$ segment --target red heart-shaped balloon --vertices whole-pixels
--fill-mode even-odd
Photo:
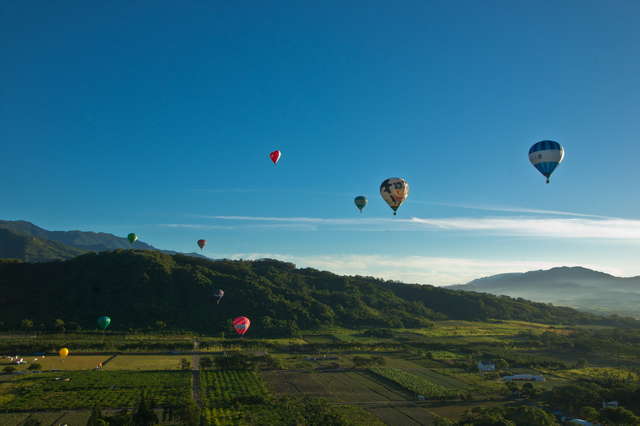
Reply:
[[[276,164],[279,160],[281,156],[281,151],[277,150],[270,153],[269,156],[273,163]]]

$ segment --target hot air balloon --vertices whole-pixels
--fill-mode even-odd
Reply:
[[[206,240],[202,239],[200,239],[197,241],[197,245],[201,248],[202,251],[203,249],[204,248],[206,244]]]
[[[362,213],[363,208],[366,206],[367,202],[367,198],[364,196],[357,196],[356,198],[355,196],[354,202],[356,206],[360,211]]]
[[[110,325],[111,319],[110,317],[106,316],[100,316],[97,320],[97,324],[100,329],[104,330]]]
[[[127,237],[128,241],[129,239],[130,244],[133,244],[138,238],[136,234],[134,233],[129,233]]]
[[[546,183],[550,183],[550,177],[556,168],[562,161],[564,157],[564,149],[560,144],[554,141],[545,140],[536,143],[529,149],[529,159],[533,166],[543,175],[547,178]]]
[[[392,209],[395,216],[397,210],[406,199],[409,193],[409,185],[403,178],[389,178],[382,182],[380,189],[380,193],[382,197]]]
[[[224,295],[224,291],[222,289],[218,289],[216,293],[214,295],[218,300],[217,299],[217,304],[221,303],[220,302],[220,301]]]
[[[58,353],[59,357],[63,359],[67,357],[68,356],[70,352],[68,348],[64,347],[58,351]]]
[[[232,322],[232,324],[235,330],[238,334],[242,336],[246,333],[250,326],[250,321],[247,317],[243,316],[242,316],[235,318]]]
[[[268,155],[274,164],[275,166],[279,160],[281,156],[281,151],[277,150],[272,152]]]

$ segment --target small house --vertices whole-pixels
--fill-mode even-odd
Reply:
[[[617,408],[619,405],[618,401],[603,401],[602,404],[602,408]]]
[[[490,363],[488,362],[486,363],[482,361],[479,361],[477,366],[479,372],[486,372],[495,371],[496,368],[494,363]]]

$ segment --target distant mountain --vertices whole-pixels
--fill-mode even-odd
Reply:
[[[619,324],[608,319],[567,308],[491,295],[457,291],[427,285],[405,284],[368,277],[341,276],[309,268],[297,269],[294,264],[267,259],[252,261],[211,260],[179,255],[172,256],[155,251],[131,250],[118,250],[110,252],[89,253],[64,262],[38,263],[33,264],[0,262],[0,310],[4,327],[16,328],[23,319],[30,319],[41,328],[50,327],[56,318],[94,329],[96,317],[108,314],[112,319],[111,330],[155,328],[160,320],[172,329],[192,330],[216,335],[229,331],[229,319],[246,314],[251,320],[250,336],[294,335],[296,330],[335,326],[354,328],[398,327],[402,328],[429,327],[433,320],[449,319],[485,321],[491,319],[514,320],[574,324]],[[224,297],[218,305],[214,295],[219,288],[225,291]],[[627,320],[625,324],[638,324]]]
[[[0,230],[6,230],[11,231],[12,235],[20,235],[35,238],[30,246],[31,254],[22,256],[3,254],[3,247],[14,247],[11,251],[7,250],[7,253],[20,253],[19,249],[15,248],[14,244],[4,238],[9,238],[9,234],[0,234],[0,258],[13,257],[29,262],[37,262],[68,259],[89,251],[108,251],[116,249],[125,249],[158,250],[154,247],[139,240],[132,244],[125,238],[116,236],[112,234],[81,231],[50,231],[39,227],[27,221],[10,221],[0,220]],[[199,257],[205,257],[197,253],[188,253],[188,255]],[[165,250],[166,254],[175,254],[178,252]],[[49,248],[36,249],[36,246]]]
[[[640,277],[623,278],[581,267],[561,267],[548,270],[541,270],[522,273],[515,273],[503,274],[477,279],[463,285],[448,286],[449,289],[480,292],[524,298],[530,300],[566,306],[590,312],[603,313],[614,313],[640,317]]]
[[[28,262],[37,262],[69,259],[85,253],[87,251],[56,242],[42,239],[14,232],[12,230],[0,228],[0,258],[9,258],[22,260]]]
[[[46,240],[53,241],[84,250],[91,251],[99,251],[112,250],[120,248],[126,249],[131,248],[147,250],[155,250],[157,249],[148,244],[138,241],[131,245],[127,239],[122,237],[118,237],[112,234],[81,231],[50,231],[46,230],[26,221],[8,221],[0,220],[0,228],[8,229],[21,234],[27,235]]]

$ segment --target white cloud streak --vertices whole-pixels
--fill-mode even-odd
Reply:
[[[608,216],[562,211],[514,207],[489,206],[483,205],[452,204],[449,203],[428,203],[428,204],[474,210],[500,212],[521,213],[536,214],[562,216],[584,217],[608,219],[616,219]]]
[[[461,284],[480,277],[511,272],[525,272],[530,270],[547,269],[560,266],[574,265],[574,262],[522,260],[490,260],[463,258],[415,256],[353,255],[295,255],[271,253],[237,253],[226,257],[234,259],[241,259],[252,260],[263,258],[272,258],[294,263],[299,267],[311,267],[344,275],[362,275],[413,283],[440,285]],[[622,275],[626,272],[605,267],[601,265],[585,264],[581,266],[610,273],[616,275]]]
[[[317,230],[323,228],[350,226],[353,230],[408,231],[444,231],[473,232],[504,236],[539,238],[574,239],[640,240],[640,220],[609,218],[568,218],[523,216],[511,217],[491,217],[469,218],[460,217],[444,218],[345,218],[286,217],[236,216],[198,216],[204,218],[228,222],[250,222],[269,223],[273,228],[277,224],[284,224],[279,227],[303,230]],[[315,226],[300,227],[304,224]],[[267,224],[261,226],[267,228]]]

